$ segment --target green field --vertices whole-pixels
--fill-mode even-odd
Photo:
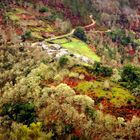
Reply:
[[[99,63],[100,59],[90,48],[89,48],[87,44],[75,38],[71,38],[71,41],[69,41],[65,38],[61,39],[58,39],[53,41],[53,43],[61,44],[61,46],[69,50],[70,52],[82,55],[87,57],[95,61],[98,61]]]

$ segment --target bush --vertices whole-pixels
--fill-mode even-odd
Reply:
[[[136,97],[140,97],[140,84],[138,87],[133,90],[133,95],[138,96]]]
[[[65,125],[64,130],[65,130],[65,134],[71,134],[74,128],[73,127],[71,124],[67,124],[69,125]]]
[[[101,75],[107,77],[111,76],[113,73],[113,71],[111,67],[106,66],[102,66],[101,63],[97,62],[96,62],[91,70],[92,72],[93,73],[97,75],[97,76]]]
[[[80,39],[85,42],[87,41],[87,37],[86,36],[83,28],[81,27],[77,27],[75,31],[74,32],[74,36]]]
[[[5,3],[1,2],[0,3],[0,9],[4,9],[6,7]]]
[[[10,127],[6,130],[1,130],[0,133],[0,139],[3,140],[51,140],[53,136],[54,135],[52,131],[50,131],[44,132],[42,129],[42,123],[39,122],[35,123],[31,123],[30,126],[25,125],[16,123],[17,122],[13,122],[11,126],[8,126]]]
[[[28,125],[33,122],[35,121],[35,115],[36,117],[35,112],[35,110],[33,105],[29,103],[6,103],[8,104],[4,104],[2,108],[2,115],[8,115],[10,119],[14,120],[14,121],[23,123]]]
[[[108,33],[108,34],[111,38],[113,42],[118,42],[122,44],[124,46],[130,44],[130,43],[133,44],[133,37],[131,33],[130,33],[127,35],[126,36],[125,30],[120,29],[116,29],[113,31]]]
[[[92,109],[88,107],[86,107],[85,112],[88,117],[89,115],[89,118],[94,119],[96,116],[96,110],[94,109]]]
[[[50,16],[46,17],[46,21],[47,20],[51,22],[54,22],[56,20],[57,16],[56,14],[53,15],[52,13]]]
[[[39,9],[39,12],[42,13],[48,12],[48,8],[47,7],[43,7]]]
[[[28,39],[31,39],[31,32],[25,32],[25,34],[21,36],[22,40],[24,41]]]
[[[123,67],[121,75],[121,81],[125,83],[123,85],[127,87],[128,89],[133,90],[139,86],[140,80],[140,68],[138,67],[136,67],[131,65],[127,65]]]
[[[59,65],[62,67],[64,67],[64,65],[66,65],[68,61],[68,58],[65,56],[61,56],[63,57],[60,57],[59,61]]]

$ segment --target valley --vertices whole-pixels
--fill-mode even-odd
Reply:
[[[135,0],[134,5],[128,0],[122,2],[119,0],[113,2],[109,0],[108,4],[104,7],[105,1],[85,0],[80,1],[78,0],[62,0],[58,1],[54,0],[20,0],[6,1],[2,0],[0,4],[0,96],[0,140],[94,140],[125,140],[132,139],[136,140],[140,138],[140,34],[139,29],[140,25],[139,2]]]

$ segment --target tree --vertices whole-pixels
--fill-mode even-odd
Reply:
[[[7,103],[9,104],[5,104],[3,105],[1,114],[4,115],[8,115],[10,119],[14,120],[15,121],[24,123],[29,125],[31,123],[35,121],[35,115],[36,117],[35,112],[34,105],[27,103],[17,103],[11,104],[13,103]]]
[[[91,69],[92,73],[96,74],[96,76],[100,76],[101,74],[101,76],[108,77],[112,75],[113,71],[111,67],[106,66],[102,66],[102,64],[98,62],[96,62],[93,66],[92,71]]]
[[[87,37],[86,37],[84,29],[81,27],[77,27],[75,31],[74,32],[74,36],[84,41],[85,43],[87,41]]]
[[[124,82],[123,86],[124,84],[128,89],[132,90],[136,89],[139,85],[140,81],[140,68],[138,67],[136,67],[131,65],[128,65],[124,66],[121,74],[122,82]]]
[[[43,7],[39,9],[39,12],[42,13],[48,12],[48,8],[47,7]]]
[[[68,58],[65,56],[61,56],[63,57],[60,57],[59,61],[59,65],[62,67],[64,67],[64,65],[66,65],[68,61]]]
[[[31,39],[31,32],[25,32],[24,36],[23,34],[22,37],[23,42],[29,39]]]

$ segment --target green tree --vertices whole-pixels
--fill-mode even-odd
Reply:
[[[74,32],[74,36],[84,41],[85,43],[87,40],[87,39],[84,29],[81,27],[77,27],[75,31]]]
[[[39,12],[42,13],[48,12],[48,8],[47,7],[43,7],[39,9]]]
[[[7,115],[13,120],[19,122],[21,122],[28,125],[33,122],[35,121],[35,116],[36,118],[34,106],[33,104],[25,103],[8,103],[3,105],[1,114],[3,115]]]
[[[128,88],[132,90],[138,87],[140,82],[140,68],[135,66],[129,65],[125,65],[127,66],[124,66],[121,74],[122,82],[124,82],[123,85],[124,85]]]
[[[66,65],[68,61],[68,58],[65,56],[61,56],[63,57],[60,57],[59,61],[59,65],[62,67],[64,67],[64,65]]]
[[[92,73],[97,75],[98,77],[100,75],[106,77],[111,76],[113,73],[113,71],[111,67],[106,66],[102,66],[101,63],[97,62],[96,62],[91,70]]]
[[[22,40],[24,41],[30,39],[31,39],[31,32],[27,32],[23,35],[22,36]]]

